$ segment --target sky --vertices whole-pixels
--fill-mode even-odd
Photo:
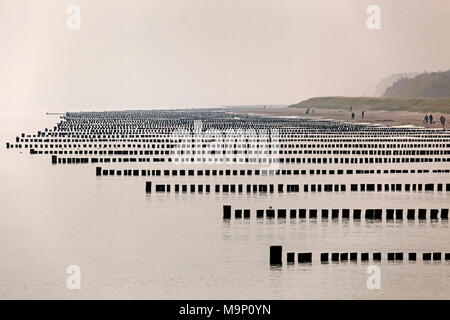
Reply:
[[[0,107],[2,111],[18,110],[63,111],[127,109],[169,107],[213,107],[225,105],[270,104],[292,104],[314,96],[372,96],[378,81],[394,73],[448,70],[450,66],[450,0],[444,0],[145,0],[0,0]],[[370,15],[366,12],[368,5],[377,5],[380,9],[380,30],[370,30],[365,23]],[[70,30],[66,22],[72,15],[66,11],[71,4],[80,7],[80,29]]]

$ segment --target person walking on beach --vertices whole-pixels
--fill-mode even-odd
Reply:
[[[362,119],[364,119],[364,111],[362,111]]]
[[[428,115],[425,115],[424,120],[426,125],[428,125]]]
[[[443,128],[445,126],[446,118],[442,115],[441,114],[440,121]]]
[[[352,115],[352,120],[356,119],[355,118],[355,113],[352,112],[351,117]]]
[[[433,122],[433,115],[431,114],[430,113],[429,118],[430,126]]]

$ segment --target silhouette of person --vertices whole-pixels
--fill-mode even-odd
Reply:
[[[424,119],[426,126],[428,123],[428,115],[425,115]]]
[[[433,122],[433,116],[434,115],[430,114],[429,119],[430,124],[434,123]]]
[[[354,120],[355,116],[355,113],[352,113],[351,116],[352,116],[352,120]]]
[[[364,119],[364,111],[362,111],[362,119]]]

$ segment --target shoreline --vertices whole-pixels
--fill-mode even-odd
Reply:
[[[414,126],[426,128],[430,128],[443,129],[439,119],[442,113],[427,113],[408,111],[390,111],[378,110],[374,111],[370,110],[364,110],[364,120],[361,116],[361,110],[354,110],[355,116],[354,120],[351,119],[351,112],[347,110],[337,109],[328,109],[314,108],[314,113],[312,113],[312,108],[308,115],[306,112],[307,108],[286,108],[261,109],[263,108],[251,108],[233,111],[234,113],[241,114],[275,116],[284,116],[289,117],[296,116],[323,119],[329,119],[345,121],[353,123],[364,123],[377,124],[389,126]],[[433,114],[433,124],[425,125],[424,118],[426,114]],[[446,122],[444,129],[448,128],[450,124]]]

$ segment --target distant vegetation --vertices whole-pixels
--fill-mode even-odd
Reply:
[[[419,74],[417,73],[396,73],[398,74],[393,74],[387,77],[380,80],[376,86],[375,95],[376,97],[380,97],[384,95],[386,91],[386,89],[390,87],[396,82],[402,79],[409,79],[413,78]]]
[[[382,98],[360,97],[319,97],[306,100],[291,106],[293,108],[317,108],[340,109],[349,110],[350,106],[355,110],[368,110],[405,111],[428,112],[433,112],[450,113],[450,98]]]
[[[424,73],[418,75],[413,78],[402,78],[398,80],[391,86],[387,88],[383,96],[387,98],[397,97],[408,98],[441,98],[445,97],[450,98],[450,69],[449,71],[443,72]]]

